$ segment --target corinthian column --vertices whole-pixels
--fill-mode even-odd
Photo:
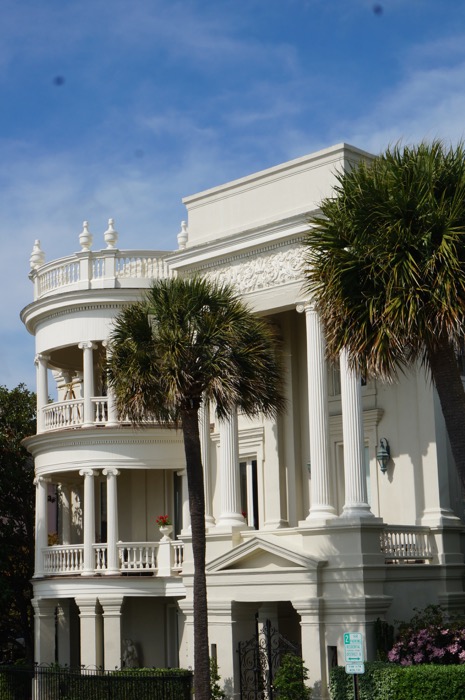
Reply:
[[[347,353],[344,349],[340,355],[342,415],[343,423],[344,461],[345,495],[345,504],[343,508],[343,517],[373,517],[367,498],[366,477],[365,469],[363,424],[361,394],[361,382],[355,371],[349,367]]]
[[[312,303],[308,302],[297,306],[297,312],[305,312],[307,341],[308,395],[311,474],[311,501],[309,513],[306,520],[333,518],[336,514],[332,502],[329,473],[329,432],[328,428],[329,420],[328,414],[327,371],[325,359],[325,343],[320,321],[316,309]]]
[[[245,527],[245,522],[240,510],[239,452],[238,445],[238,424],[237,411],[233,411],[227,418],[219,422],[220,442],[221,504],[221,512],[217,522],[217,527],[231,527],[238,526]]]

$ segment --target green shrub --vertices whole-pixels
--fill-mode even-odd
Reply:
[[[373,662],[365,664],[366,673],[358,675],[359,700],[465,700],[465,665],[457,665],[443,666],[427,664],[423,665],[404,667],[390,663]],[[354,700],[353,683],[352,675],[346,674],[343,666],[331,670],[330,677],[330,694],[331,700]]]
[[[211,696],[211,700],[225,700],[225,694],[221,688],[219,682],[221,678],[218,671],[218,665],[216,659],[210,657],[210,680]]]
[[[276,691],[280,700],[309,700],[311,696],[311,689],[304,684],[308,677],[308,669],[304,666],[301,658],[292,654],[286,654],[282,657],[280,666],[275,675],[273,682],[273,687]]]

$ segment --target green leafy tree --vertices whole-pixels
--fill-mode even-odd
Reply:
[[[281,390],[281,367],[274,331],[268,323],[254,315],[235,295],[231,288],[215,284],[201,278],[158,280],[143,301],[127,306],[117,318],[112,335],[112,354],[109,366],[109,381],[115,392],[118,410],[135,422],[150,419],[180,426],[183,431],[191,523],[194,566],[193,596],[194,602],[194,685],[197,700],[210,699],[207,600],[205,566],[205,513],[204,486],[198,422],[200,407],[203,401],[214,402],[218,418],[224,418],[237,407],[250,417],[260,412],[273,416],[284,404]]]
[[[21,444],[24,437],[35,434],[36,397],[22,384],[11,390],[0,386],[0,516],[1,520],[0,535],[0,644],[6,661],[11,650],[14,655],[23,654],[28,662],[33,660],[33,618],[31,602],[32,592],[30,581],[34,571],[34,471],[32,457]],[[24,639],[24,648],[18,647],[17,639]]]
[[[321,214],[314,220],[308,234],[307,265],[308,289],[316,302],[325,331],[329,356],[335,359],[342,348],[346,349],[350,364],[368,376],[394,379],[400,370],[419,360],[428,367],[439,396],[454,458],[461,481],[465,486],[465,432],[462,427],[465,411],[465,394],[458,367],[457,354],[462,347],[465,327],[465,151],[463,143],[447,150],[440,141],[409,147],[395,146],[370,162],[363,162],[338,176],[333,198],[325,199],[321,205]]]

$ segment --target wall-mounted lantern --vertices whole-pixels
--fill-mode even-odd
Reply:
[[[376,457],[378,464],[382,473],[385,474],[387,470],[387,466],[390,460],[390,449],[388,441],[386,438],[381,438],[377,452]]]

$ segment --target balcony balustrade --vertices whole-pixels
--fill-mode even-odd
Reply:
[[[180,540],[164,542],[117,542],[119,573],[130,574],[150,573],[156,576],[161,575],[174,575],[182,572],[184,543]],[[84,568],[84,545],[53,545],[42,549],[44,576],[72,576],[81,575]],[[108,553],[107,544],[93,544],[94,556],[94,575],[106,574],[108,564]],[[167,561],[161,561],[166,557]]]
[[[392,564],[407,563],[419,563],[423,564],[429,562],[433,559],[433,554],[430,542],[430,529],[427,527],[417,527],[397,526],[387,525],[380,536],[380,542],[381,550],[385,556],[386,563]]]
[[[31,272],[31,277],[34,282],[34,301],[58,293],[84,289],[91,289],[123,287],[148,287],[153,279],[165,279],[170,275],[165,259],[167,252],[159,252],[154,255],[153,251],[121,251],[108,250],[81,252],[43,265]]]

